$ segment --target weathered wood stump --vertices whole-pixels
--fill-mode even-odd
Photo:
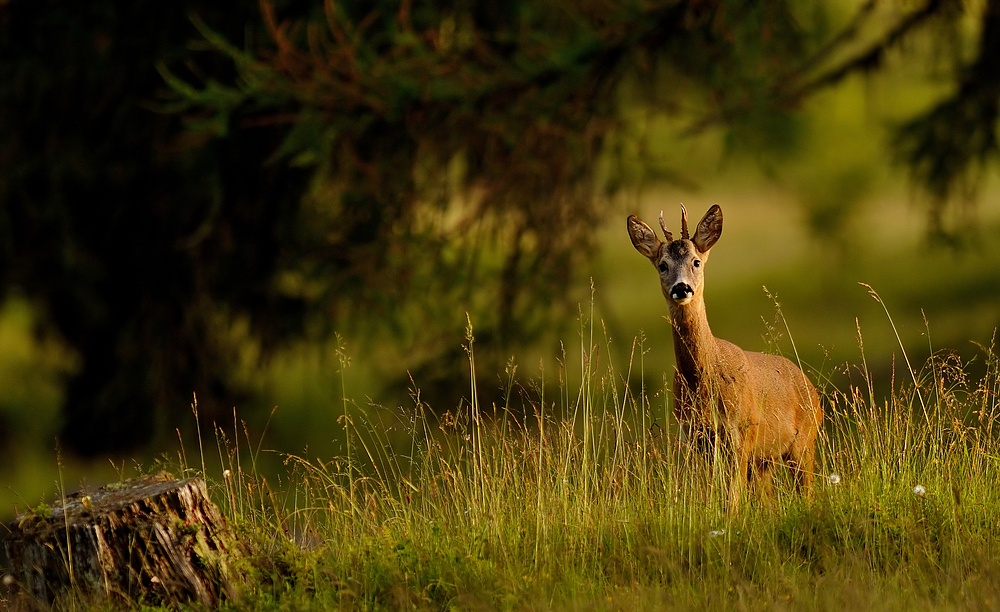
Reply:
[[[108,485],[89,495],[79,493],[60,501],[52,508],[41,508],[15,519],[3,543],[10,561],[12,572],[22,591],[21,597],[33,598],[37,603],[48,604],[69,598],[106,599],[129,605],[137,603],[170,604],[192,601],[208,606],[234,594],[233,557],[236,545],[220,510],[208,499],[204,481],[198,478],[178,480],[164,472],[156,475]]]

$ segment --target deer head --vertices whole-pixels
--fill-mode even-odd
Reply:
[[[682,218],[681,238],[674,240],[667,228],[660,213],[660,225],[667,242],[662,242],[651,228],[632,214],[627,220],[627,228],[632,242],[637,251],[648,258],[659,272],[661,288],[669,304],[684,306],[703,294],[704,270],[711,249],[721,235],[723,218],[721,209],[717,204],[711,207],[698,224],[693,238],[689,238],[686,209],[681,204]]]

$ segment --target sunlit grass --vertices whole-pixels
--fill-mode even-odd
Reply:
[[[431,414],[414,388],[409,409],[360,408],[344,394],[341,420],[351,451],[331,460],[289,455],[282,482],[267,482],[254,471],[254,441],[217,430],[225,476],[217,479],[216,495],[253,551],[243,607],[375,609],[523,608],[566,609],[676,608],[790,606],[813,609],[838,609],[852,605],[886,609],[997,605],[1000,582],[995,580],[1000,502],[996,484],[1000,447],[995,438],[1000,372],[994,347],[983,348],[986,376],[974,381],[954,354],[936,352],[921,369],[903,371],[890,398],[880,400],[871,388],[863,342],[861,363],[852,369],[857,384],[839,390],[827,387],[815,491],[811,500],[794,495],[789,478],[779,478],[774,498],[727,510],[721,476],[672,434],[663,389],[631,389],[632,369],[642,369],[643,341],[636,341],[629,362],[615,365],[602,356],[601,331],[584,318],[579,371],[567,371],[565,356],[552,373],[556,382],[520,381],[514,361],[501,378],[507,381],[505,406],[479,406],[474,382],[468,400],[445,414]],[[470,372],[475,366],[473,337],[468,340]]]

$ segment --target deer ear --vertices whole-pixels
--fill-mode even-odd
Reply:
[[[699,223],[692,241],[699,252],[704,253],[711,249],[721,236],[722,231],[723,217],[721,209],[718,205],[713,205],[706,213]]]
[[[658,257],[662,243],[650,227],[645,224],[634,215],[630,215],[627,220],[627,227],[629,235],[634,246],[637,251],[651,260]]]

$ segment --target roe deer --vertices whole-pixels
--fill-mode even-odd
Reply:
[[[822,410],[815,388],[799,368],[785,357],[743,350],[730,342],[714,337],[709,327],[704,300],[704,269],[710,250],[721,236],[723,216],[719,205],[712,206],[699,223],[693,238],[689,238],[686,211],[682,205],[682,236],[675,241],[664,223],[662,212],[659,221],[667,242],[661,242],[652,229],[633,215],[627,218],[628,233],[636,250],[650,260],[659,273],[661,289],[666,299],[672,326],[676,368],[673,385],[673,411],[680,425],[681,437],[719,445],[733,462],[729,491],[730,508],[738,507],[743,488],[751,481],[765,494],[770,492],[772,465],[781,459],[792,469],[797,490],[808,495],[811,491],[816,439],[822,417]]]

